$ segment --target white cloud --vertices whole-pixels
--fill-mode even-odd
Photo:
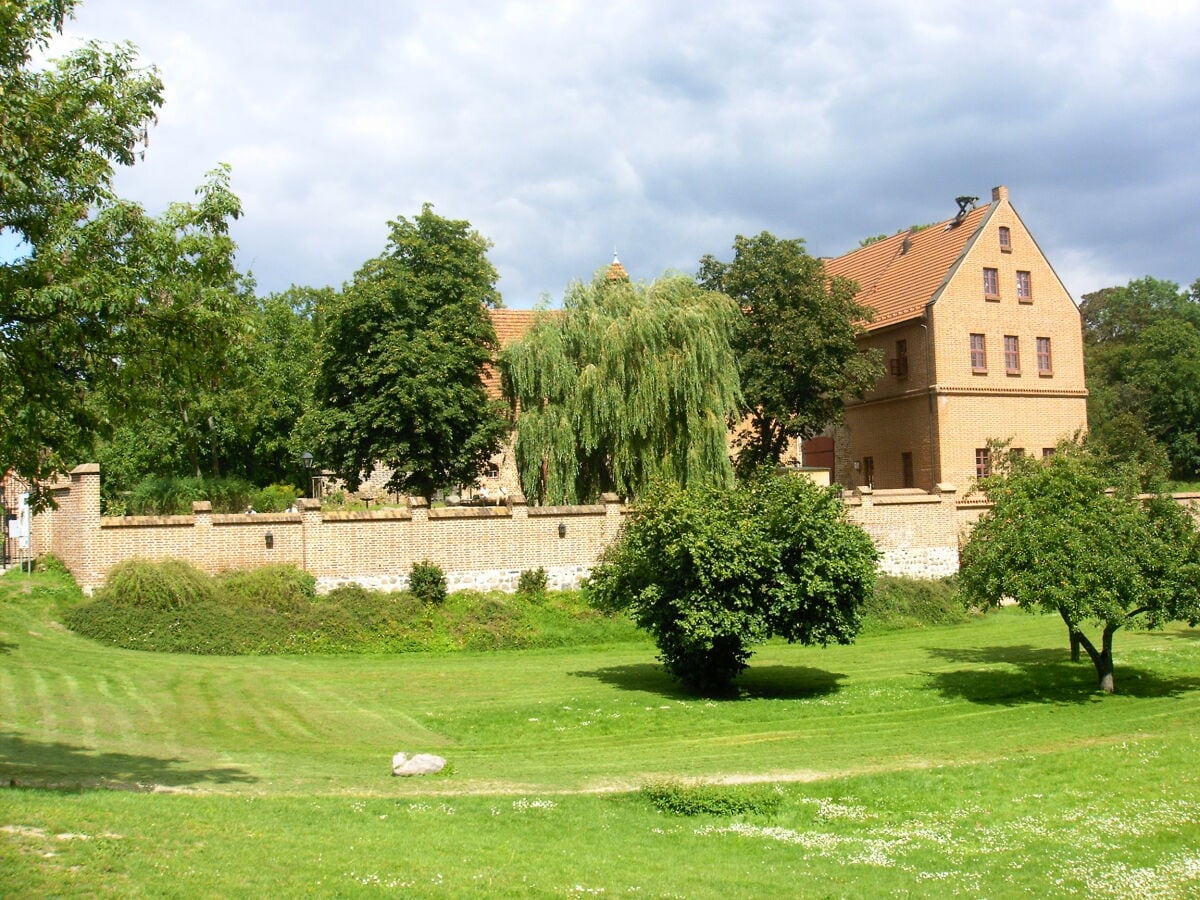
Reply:
[[[506,302],[525,306],[608,263],[614,244],[634,276],[648,278],[672,267],[692,269],[703,253],[725,254],[738,232],[804,236],[815,253],[842,253],[864,236],[948,216],[954,196],[1008,183],[1017,206],[1076,298],[1102,278],[1149,273],[1187,283],[1195,277],[1197,183],[1191,145],[1200,129],[1200,43],[1200,6],[1194,3],[1012,1],[999,8],[950,2],[687,3],[371,2],[332,7],[307,0],[203,0],[166,4],[143,0],[84,0],[71,34],[135,42],[162,71],[168,96],[145,163],[121,177],[120,189],[153,208],[187,197],[206,169],[228,160],[247,213],[234,232],[264,291],[294,282],[339,285],[385,245],[388,219],[416,213],[427,200],[445,215],[466,218],[490,238]]]

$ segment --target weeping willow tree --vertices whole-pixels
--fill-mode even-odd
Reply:
[[[519,411],[515,456],[524,492],[536,503],[589,503],[608,490],[634,498],[652,483],[730,485],[732,474],[726,439],[730,420],[740,407],[741,393],[730,337],[739,312],[727,296],[702,289],[688,276],[670,275],[648,285],[597,277],[591,284],[575,283],[565,297],[563,311],[544,314],[523,340],[510,346],[500,360],[504,389],[510,403]]]

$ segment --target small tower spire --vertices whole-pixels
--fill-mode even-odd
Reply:
[[[630,279],[627,271],[620,261],[616,250],[614,247],[613,259],[608,269],[606,277],[607,281],[614,282],[629,281]]]

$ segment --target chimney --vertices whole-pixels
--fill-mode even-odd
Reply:
[[[992,198],[993,202],[1008,201],[1009,197],[1008,188],[1002,185],[1001,186],[997,186],[992,189]]]

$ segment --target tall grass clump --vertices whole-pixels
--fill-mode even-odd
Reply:
[[[134,608],[176,611],[187,609],[199,603],[216,600],[216,591],[211,578],[186,561],[171,559],[156,561],[141,559],[134,559],[120,563],[111,570],[105,583],[96,596],[98,600],[110,600]]]
[[[315,580],[314,576],[292,565],[272,565],[250,570],[236,570],[217,576],[215,587],[225,603],[242,608],[262,606],[276,612],[304,610],[316,599]]]
[[[179,560],[131,560],[115,566],[91,602],[67,612],[64,619],[68,627],[91,638],[125,648],[203,654],[234,654],[261,629],[233,615],[230,607],[221,601],[213,580],[190,564]]]
[[[960,624],[970,620],[971,616],[966,611],[959,597],[953,577],[932,580],[882,575],[877,578],[874,594],[864,602],[861,610],[863,618],[863,632],[868,633],[931,626]]]

